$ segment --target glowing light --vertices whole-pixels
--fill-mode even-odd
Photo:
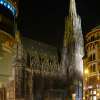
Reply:
[[[7,6],[7,3],[5,1],[4,6]]]
[[[83,97],[83,100],[85,100],[85,97]]]
[[[74,98],[76,95],[75,93],[72,94]]]
[[[7,5],[8,9],[10,8],[10,5]]]
[[[0,4],[1,4],[9,9],[13,14],[14,15],[16,15],[16,9],[12,4],[5,0],[0,0]]]
[[[94,87],[92,86],[88,86],[88,89],[92,89]]]
[[[97,93],[98,98],[100,95],[100,93]]]
[[[75,100],[76,96],[76,94],[74,92],[72,95],[72,99]]]
[[[88,69],[85,69],[84,73],[87,75],[89,73]]]
[[[0,1],[0,4],[3,4],[3,1]]]

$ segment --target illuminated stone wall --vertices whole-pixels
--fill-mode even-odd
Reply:
[[[12,49],[14,42],[14,37],[13,37],[15,33],[15,17],[17,17],[17,3],[12,1],[13,0],[0,0],[0,82],[3,82],[8,80],[9,79],[9,75],[11,75],[12,67],[11,68],[12,64],[13,48]]]
[[[62,59],[62,64],[66,64],[62,66],[66,66],[65,69],[65,71],[67,66],[70,70],[72,73],[72,69],[74,72],[74,70],[78,71],[82,76],[83,69],[83,65],[82,67],[83,63],[82,58],[84,54],[83,51],[84,45],[82,32],[81,25],[81,20],[79,15],[77,15],[76,10],[75,0],[71,0],[70,3],[69,16],[65,18],[65,31],[64,40],[64,44]]]
[[[12,49],[14,38],[7,33],[3,31],[0,31],[0,81],[3,82],[8,80],[9,76],[10,74],[11,76],[11,72],[12,66],[11,68],[12,64],[12,58],[13,60],[12,55],[13,50]]]
[[[67,93],[68,91],[69,95],[72,95],[73,92],[77,94],[76,95],[77,100],[82,99],[82,79],[83,67],[83,63],[82,58],[84,55],[83,48],[84,50],[84,45],[82,32],[81,25],[81,19],[79,15],[78,15],[76,11],[76,7],[75,0],[70,0],[69,14],[65,19],[65,29],[64,40],[64,44],[62,52],[62,63],[63,73],[65,76],[67,80],[67,84],[66,82],[68,88],[67,89]],[[76,89],[76,88],[78,88],[80,93],[79,95]],[[81,86],[79,86],[79,81],[81,84]]]
[[[93,29],[88,33],[86,34],[85,39],[86,40],[85,47],[85,52],[86,50],[85,55],[84,59],[83,57],[84,63],[84,97],[88,99],[89,98],[90,100],[93,99],[93,100],[95,99],[97,100],[98,98],[97,93],[100,97],[100,62],[99,64],[100,58],[100,26],[97,26],[97,27]]]

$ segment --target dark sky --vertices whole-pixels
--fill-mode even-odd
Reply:
[[[64,30],[64,21],[65,15],[68,15],[69,1],[69,0],[34,0],[20,0],[19,11],[19,25],[20,29],[24,36],[27,36],[35,40],[40,41],[51,44],[52,45],[57,46],[62,43],[62,41]],[[88,32],[91,28],[95,27],[95,26],[100,24],[100,0],[76,0],[77,9],[77,13],[81,16],[82,21],[82,25],[83,33],[84,33]]]

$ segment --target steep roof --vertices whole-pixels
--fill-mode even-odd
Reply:
[[[95,27],[91,30],[94,31],[92,30],[100,29],[100,25],[99,25]]]
[[[54,57],[58,58],[57,53],[57,48],[53,46],[43,43],[35,41],[29,38],[23,37],[22,40],[24,47],[26,50],[27,51],[31,54],[34,52],[41,53],[39,54],[44,54],[48,56],[56,56]]]

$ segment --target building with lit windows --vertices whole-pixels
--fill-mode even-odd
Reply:
[[[17,9],[17,0],[0,0],[0,85],[2,86],[2,84],[4,84],[8,81],[10,76],[12,63],[12,58],[13,60],[12,55],[13,49],[12,49],[14,41],[14,37],[13,37],[15,33],[16,27],[15,29],[17,14],[18,14]],[[6,86],[2,87],[0,87],[0,100],[7,100],[6,97],[6,91],[3,91],[7,89],[4,87]]]
[[[4,67],[0,67],[0,83],[7,81],[10,73],[12,72],[10,72],[11,66],[11,61],[8,59],[11,58],[12,60],[12,48],[14,41],[14,37],[13,37],[15,33],[16,27],[15,29],[16,24],[16,20],[18,12],[17,11],[17,0],[0,0],[0,66],[2,66]],[[7,71],[3,71],[6,69],[7,69]]]
[[[84,99],[86,100],[90,99],[88,100],[99,100],[100,98],[100,26],[98,26],[96,27],[90,31],[90,32],[86,34],[85,39],[86,43],[85,44],[85,55],[83,59],[84,63]]]

